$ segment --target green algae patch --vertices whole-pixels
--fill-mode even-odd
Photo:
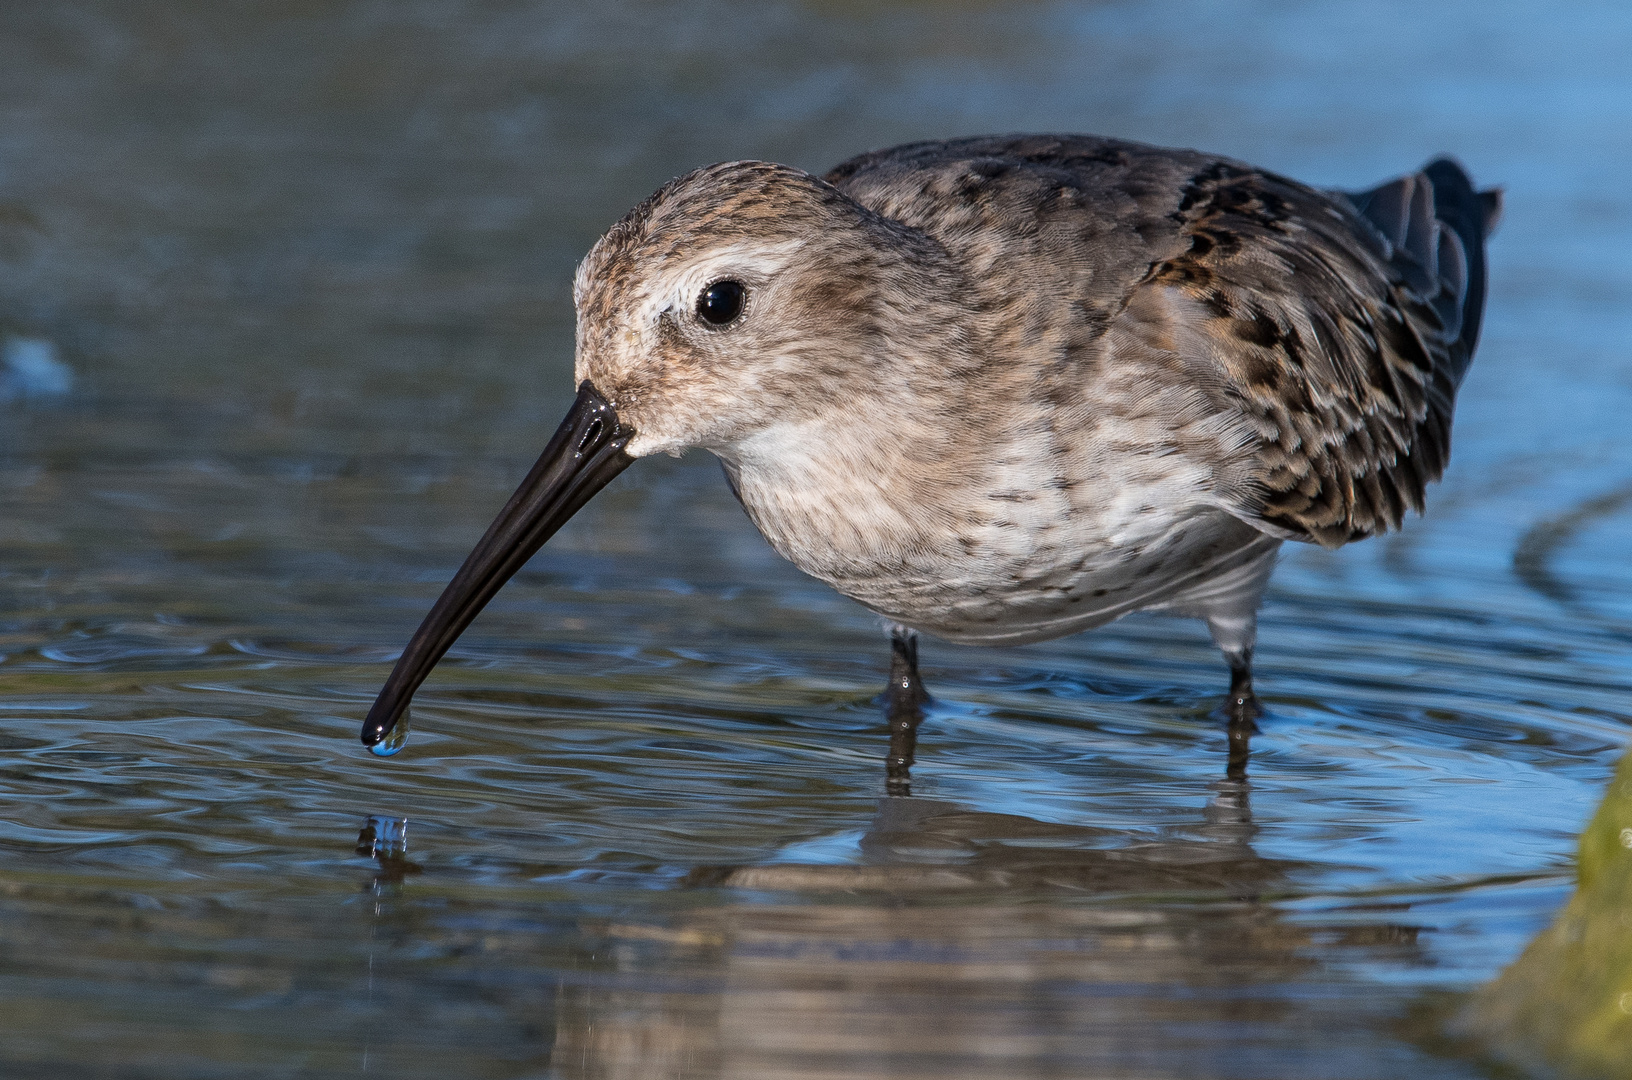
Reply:
[[[1458,1033],[1478,1038],[1502,1058],[1528,1069],[1579,1078],[1632,1078],[1632,752],[1622,758],[1602,804],[1580,839],[1577,889],[1561,914],[1498,978],[1478,992],[1455,1024]]]

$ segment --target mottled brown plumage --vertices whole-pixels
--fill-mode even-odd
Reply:
[[[932,233],[1060,230],[1071,250],[1046,253],[1078,264],[1101,281],[1077,290],[1087,324],[1099,330],[1120,318],[1145,325],[1151,351],[1174,350],[1197,359],[1218,411],[1247,421],[1253,429],[1251,472],[1232,509],[1277,535],[1335,545],[1400,526],[1406,509],[1423,510],[1423,485],[1441,476],[1447,460],[1454,393],[1471,359],[1483,305],[1483,240],[1499,206],[1494,192],[1476,197],[1464,173],[1447,160],[1359,196],[1323,192],[1234,161],[1106,139],[1044,136],[921,144],[858,157],[825,178],[872,208]],[[1140,303],[1150,291],[1171,288],[1195,306],[1187,311]]]
[[[721,456],[750,515],[784,556],[896,621],[960,640],[1031,640],[1099,623],[1139,607],[1168,607],[1223,621],[1250,618],[1277,538],[1335,545],[1397,526],[1445,467],[1454,392],[1470,358],[1481,302],[1484,206],[1449,162],[1360,197],[1328,193],[1219,157],[1091,137],[1021,136],[913,145],[854,158],[820,180],[784,166],[742,161],[699,170],[666,186],[610,232],[579,270],[579,378],[594,383],[635,433],[631,455],[703,446]],[[738,326],[705,327],[692,311],[696,291],[721,277],[743,280],[752,299]],[[1247,563],[1262,564],[1217,597],[1217,576]],[[1250,646],[1250,627],[1224,634],[1231,652]]]
[[[780,554],[898,624],[958,641],[1021,642],[1058,636],[1147,608],[1203,617],[1232,665],[1237,712],[1252,708],[1249,666],[1257,608],[1279,544],[1287,538],[1335,546],[1397,527],[1448,462],[1452,404],[1476,343],[1484,293],[1484,239],[1498,206],[1448,160],[1360,195],[1321,191],[1226,158],[1087,136],[1011,136],[916,144],[858,156],[821,177],[756,161],[711,165],[670,182],[611,229],[586,257],[577,275],[579,406],[563,429],[605,459],[604,440],[630,459],[700,447],[718,454],[747,513]],[[718,283],[747,298],[740,313],[715,325],[701,300]],[[440,652],[426,646],[394,681],[410,687]],[[603,410],[616,430],[587,426],[590,407]]]

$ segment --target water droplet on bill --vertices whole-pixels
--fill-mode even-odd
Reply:
[[[395,755],[406,745],[410,730],[410,713],[406,709],[401,716],[381,741],[369,747],[370,752],[376,756],[387,757]]]

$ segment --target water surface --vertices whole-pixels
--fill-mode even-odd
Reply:
[[[1437,1035],[1447,1001],[1496,974],[1553,915],[1573,884],[1572,854],[1632,721],[1632,221],[1622,179],[1632,171],[1632,16],[1622,5],[1225,3],[685,4],[73,2],[0,10],[0,336],[67,369],[9,365],[0,398],[0,1057],[6,1076],[847,1077],[1471,1077],[1491,1075],[1479,1049]],[[780,562],[751,529],[707,455],[631,468],[505,589],[418,695],[414,743],[386,762],[363,752],[355,728],[407,636],[538,451],[571,399],[570,269],[599,232],[669,176],[712,160],[761,156],[819,170],[857,151],[913,138],[1045,129],[1090,131],[1228,152],[1325,185],[1368,185],[1447,150],[1508,192],[1482,349],[1461,396],[1451,474],[1403,534],[1333,553],[1289,545],[1264,611],[1258,685],[1268,707],[1245,780],[1226,778],[1222,666],[1200,625],[1141,616],[1068,640],[1007,651],[924,644],[930,705],[907,798],[886,796],[880,691],[888,654],[876,618]]]

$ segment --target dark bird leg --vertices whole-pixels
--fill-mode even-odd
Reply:
[[[912,630],[899,625],[891,625],[891,659],[889,677],[884,699],[885,711],[890,733],[890,745],[886,765],[886,794],[892,796],[910,796],[910,768],[914,761],[917,728],[924,716],[923,707],[929,697],[919,677],[917,661],[917,636]]]
[[[1257,729],[1253,721],[1232,719],[1227,727],[1228,749],[1226,777],[1233,781],[1245,781],[1250,754],[1250,737]]]
[[[1246,845],[1253,833],[1249,799],[1250,786],[1247,775],[1251,736],[1258,731],[1256,720],[1264,712],[1253,690],[1251,664],[1256,627],[1254,620],[1243,634],[1238,628],[1232,638],[1227,626],[1213,625],[1214,638],[1222,647],[1231,675],[1229,693],[1224,709],[1227,722],[1227,759],[1225,777],[1215,785],[1215,796],[1206,810],[1206,819],[1220,837]]]
[[[1223,710],[1228,724],[1229,748],[1228,776],[1237,780],[1245,777],[1250,736],[1258,730],[1255,721],[1265,712],[1253,690],[1252,659],[1257,633],[1257,610],[1273,568],[1279,543],[1265,540],[1263,549],[1248,562],[1226,576],[1199,614],[1204,618],[1213,641],[1223,654],[1231,675],[1228,697]]]
[[[1230,670],[1231,680],[1225,711],[1232,726],[1245,724],[1248,734],[1257,729],[1253,723],[1264,712],[1253,690],[1252,679],[1252,659],[1256,636],[1256,595],[1248,597],[1254,606],[1232,605],[1233,609],[1211,612],[1205,618],[1213,641],[1222,652]],[[1261,577],[1267,578],[1267,571],[1274,565],[1270,559],[1263,559]]]
[[[1256,636],[1256,599],[1254,595],[1252,609],[1216,612],[1207,618],[1210,633],[1215,643],[1222,651],[1230,671],[1230,686],[1223,711],[1227,720],[1228,746],[1227,778],[1244,782],[1249,754],[1250,736],[1258,730],[1256,720],[1265,712],[1253,690],[1252,659]],[[1265,559],[1265,568],[1273,564]]]
[[[1232,725],[1245,724],[1249,732],[1257,730],[1254,721],[1263,714],[1263,709],[1253,690],[1251,665],[1252,653],[1250,648],[1236,654],[1227,654],[1231,678],[1226,709]]]
[[[1252,688],[1251,660],[1252,652],[1250,648],[1237,653],[1226,654],[1231,674],[1230,688],[1225,710],[1228,722],[1228,761],[1226,774],[1229,779],[1244,781],[1250,752],[1250,737],[1259,730],[1255,721],[1264,712]]]

